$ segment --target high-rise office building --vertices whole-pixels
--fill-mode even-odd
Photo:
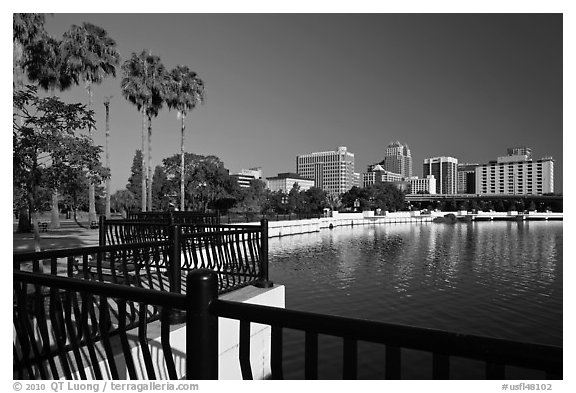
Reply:
[[[508,155],[499,157],[494,161],[480,165],[476,169],[476,193],[483,194],[531,195],[540,195],[554,192],[554,160],[550,157],[546,157],[535,161],[531,159],[531,149],[527,148],[522,148],[527,150],[519,151],[512,149],[508,149]]]
[[[368,172],[372,171],[373,167],[377,165],[381,165],[385,171],[399,174],[404,177],[412,177],[412,157],[408,145],[404,145],[397,141],[392,141],[386,148],[384,158],[380,163],[371,165],[368,168]]]
[[[428,158],[424,160],[423,171],[423,177],[425,178],[429,175],[433,175],[436,180],[436,194],[457,194],[457,173],[458,159],[451,157],[434,157],[432,158]]]
[[[457,171],[457,194],[476,194],[475,188],[476,184],[475,177],[475,171],[479,164],[476,163],[472,164],[465,163],[458,164]]]
[[[348,151],[346,147],[340,147],[335,151],[317,152],[308,154],[298,155],[296,158],[296,168],[298,175],[309,179],[313,179],[316,187],[320,188],[334,195],[338,195],[347,191],[356,183],[354,172],[354,154]]]

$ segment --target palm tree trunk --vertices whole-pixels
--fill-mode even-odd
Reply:
[[[89,187],[89,224],[97,221],[95,205],[95,187],[94,183],[90,180]],[[91,110],[92,104],[92,94],[91,83],[88,81],[87,86],[88,95],[89,99],[88,110]],[[89,124],[89,136],[92,140],[92,128]]]
[[[180,183],[180,190],[181,204],[180,210],[185,212],[185,195],[184,190],[185,172],[184,174],[185,166],[185,152],[184,148],[185,132],[185,116],[182,112],[181,117],[182,124],[181,127],[181,152],[180,175],[181,176]]]
[[[59,218],[58,197],[58,191],[55,187],[52,191],[52,201],[51,218],[51,222],[50,226],[52,229],[56,229],[61,227]]]
[[[110,137],[109,118],[109,101],[105,101],[106,115],[106,146],[105,144],[106,151],[106,166],[110,171],[109,141]],[[110,191],[110,177],[106,179],[106,194],[105,215],[106,219],[111,219],[111,213],[110,208],[111,210]]]
[[[152,116],[148,115],[148,159],[147,157],[148,163],[148,179],[147,202],[149,211],[153,211],[152,200],[152,169],[151,165],[152,149],[152,130],[151,117]]]
[[[142,112],[142,151],[141,180],[141,211],[146,212],[146,193],[147,177],[146,164],[145,143],[145,139],[146,117],[145,112],[143,107]]]
[[[51,220],[50,227],[53,229],[57,229],[61,227],[59,218],[58,197],[58,190],[55,186],[52,192],[52,199]],[[51,96],[55,98],[55,91],[53,86],[51,89]]]

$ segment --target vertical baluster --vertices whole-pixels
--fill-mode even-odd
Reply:
[[[232,272],[233,261],[232,254],[230,249],[233,244],[233,241],[230,235],[229,231],[223,231],[223,246],[222,244],[224,256],[223,261],[223,273],[221,288],[228,288],[230,285],[230,275]]]
[[[90,326],[87,322],[82,324],[84,331],[84,338],[85,336],[84,345],[88,350],[90,361],[91,362],[90,367],[93,371],[96,379],[100,380],[103,379],[101,371],[99,365],[99,361],[96,355],[95,349],[90,330]],[[81,293],[82,304],[82,308],[87,310],[83,310],[83,314],[88,314],[93,315],[94,313],[92,308],[94,299],[85,292]],[[97,326],[92,325],[93,328],[97,328]]]
[[[400,348],[395,346],[388,345],[386,346],[385,367],[385,373],[386,379],[401,379],[401,352]]]
[[[66,347],[66,330],[64,322],[64,310],[59,292],[57,288],[53,287],[50,290],[50,303],[49,310],[51,323],[55,338],[59,360],[66,379],[72,379],[72,376],[69,364]]]
[[[178,379],[175,366],[173,357],[172,348],[170,344],[170,316],[174,310],[166,307],[162,307],[160,314],[161,328],[161,343],[163,350],[164,359],[169,378],[173,380]]]
[[[140,344],[142,355],[146,369],[148,378],[152,380],[156,379],[153,362],[150,353],[148,345],[147,334],[147,306],[143,303],[139,303],[139,311],[138,332],[138,336]]]
[[[118,310],[119,320],[118,327],[118,331],[120,338],[121,346],[127,369],[129,376],[132,380],[137,379],[135,367],[126,333],[127,328],[126,325],[126,301],[122,299],[117,299]]]
[[[100,297],[100,312],[99,314],[100,318],[100,326],[101,340],[106,356],[106,358],[112,379],[117,380],[119,379],[118,369],[114,360],[115,356],[112,350],[111,344],[109,338],[109,330],[111,326],[111,319],[109,313],[108,297]]]
[[[318,379],[318,333],[314,332],[306,331],[305,334],[305,379],[309,380],[312,379]]]
[[[54,257],[51,258],[50,269],[50,274],[55,275],[57,275],[57,272],[58,258]]]
[[[433,379],[438,380],[442,380],[449,379],[449,355],[433,352]]]
[[[349,338],[343,338],[343,379],[349,380],[353,380],[357,379],[357,340]]]
[[[66,329],[68,333],[70,343],[76,364],[76,370],[80,375],[80,379],[87,379],[84,369],[84,367],[79,347],[80,338],[76,335],[75,331],[82,328],[79,326],[75,326],[72,320],[73,306],[72,293],[66,290],[65,295],[64,307],[65,311],[65,321]],[[76,318],[77,323],[79,318]]]
[[[36,317],[38,328],[40,335],[42,343],[41,356],[47,359],[51,372],[50,379],[58,379],[58,372],[51,351],[50,343],[50,339],[46,317],[46,310],[44,302],[44,295],[43,291],[40,286],[36,286],[38,292],[36,298]]]
[[[26,366],[26,370],[28,373],[28,378],[33,379],[37,378],[35,373],[31,365],[30,358],[32,355],[32,348],[33,346],[32,339],[27,329],[27,321],[29,317],[29,312],[25,302],[27,293],[27,284],[23,282],[21,283],[13,283],[16,293],[16,318],[14,318],[14,326],[16,335],[19,342],[22,353],[22,363]]]
[[[241,368],[242,376],[243,380],[252,380],[253,376],[250,361],[250,322],[248,321],[240,320],[239,343],[239,359]]]

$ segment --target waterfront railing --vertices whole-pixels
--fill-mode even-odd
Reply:
[[[305,379],[318,379],[319,335],[341,337],[343,349],[343,361],[342,378],[355,380],[358,376],[358,342],[385,344],[384,378],[389,379],[401,379],[402,350],[409,349],[432,353],[432,374],[434,379],[449,379],[451,358],[467,358],[485,362],[485,379],[506,379],[506,367],[517,367],[542,371],[548,379],[562,379],[562,347],[534,344],[400,325],[298,311],[266,306],[218,300],[216,275],[206,270],[197,270],[191,277],[198,287],[198,298],[202,300],[199,313],[206,320],[199,323],[199,327],[215,325],[218,317],[239,320],[239,361],[244,379],[252,379],[252,371],[250,363],[250,324],[262,324],[271,326],[271,379],[283,379],[283,335],[286,328],[305,332],[304,345],[305,349],[304,370]],[[205,352],[194,355],[211,366],[200,378],[217,379],[217,342],[217,331],[206,329],[198,332],[206,341]]]
[[[13,271],[13,322],[14,326],[13,345],[13,379],[179,379],[178,371],[191,364],[186,361],[185,353],[173,349],[170,340],[170,321],[173,310],[183,310],[191,313],[194,300],[191,296],[110,283],[34,272]],[[160,324],[160,340],[149,340],[151,323]],[[149,314],[151,309],[158,310],[153,317]],[[191,344],[195,337],[188,337]]]
[[[270,366],[272,379],[283,379],[284,332],[290,329],[304,332],[304,375],[306,379],[318,379],[319,335],[337,336],[342,340],[343,354],[342,378],[355,380],[358,376],[359,342],[384,344],[385,356],[382,375],[387,379],[402,378],[402,351],[409,349],[432,353],[431,369],[434,380],[451,378],[451,359],[464,357],[485,362],[486,379],[505,379],[507,367],[540,370],[550,379],[562,379],[562,347],[526,343],[334,316],[222,300],[218,298],[219,278],[213,270],[198,269],[186,274],[187,295],[103,282],[14,270],[14,378],[19,379],[97,378],[146,379],[163,378],[218,379],[218,317],[239,320],[239,362],[243,379],[252,379],[253,374],[250,362],[250,330],[252,323],[271,326],[271,351]],[[174,309],[186,310],[186,337],[185,352],[174,351],[170,341],[170,315]],[[150,319],[146,310],[152,307],[159,309],[160,341],[148,340]],[[127,322],[130,308],[136,309],[139,317],[135,324]],[[130,337],[139,344],[139,358],[135,359]],[[153,345],[161,347],[163,351],[156,351]],[[178,370],[185,370],[184,375],[178,375]]]
[[[207,213],[187,211],[162,211],[158,212],[155,211],[151,212],[131,212],[127,214],[127,220],[137,221],[160,222],[168,224],[220,224],[220,215],[217,213]]]
[[[13,259],[15,269],[122,284],[158,290],[185,293],[186,287],[182,283],[182,276],[188,272],[200,268],[213,270],[219,276],[219,292],[223,293],[251,284],[268,285],[268,223],[264,220],[258,225],[199,225],[195,224],[167,225],[163,223],[113,220],[107,220],[100,228],[100,246],[14,254]]]

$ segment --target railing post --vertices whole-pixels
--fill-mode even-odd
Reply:
[[[261,223],[261,239],[260,262],[260,276],[261,274],[260,281],[253,285],[262,288],[269,288],[273,286],[273,282],[269,281],[269,275],[268,252],[268,220],[262,218]]]
[[[186,343],[186,379],[193,380],[218,379],[218,317],[210,313],[210,305],[212,301],[217,300],[218,294],[218,279],[215,272],[205,269],[197,269],[187,275],[187,292]]]
[[[170,286],[170,292],[181,293],[181,252],[182,254],[181,245],[181,229],[179,225],[170,225],[170,232],[172,240],[171,259],[169,268]]]
[[[99,219],[99,246],[104,246],[106,245],[105,228],[105,216],[100,216]]]

